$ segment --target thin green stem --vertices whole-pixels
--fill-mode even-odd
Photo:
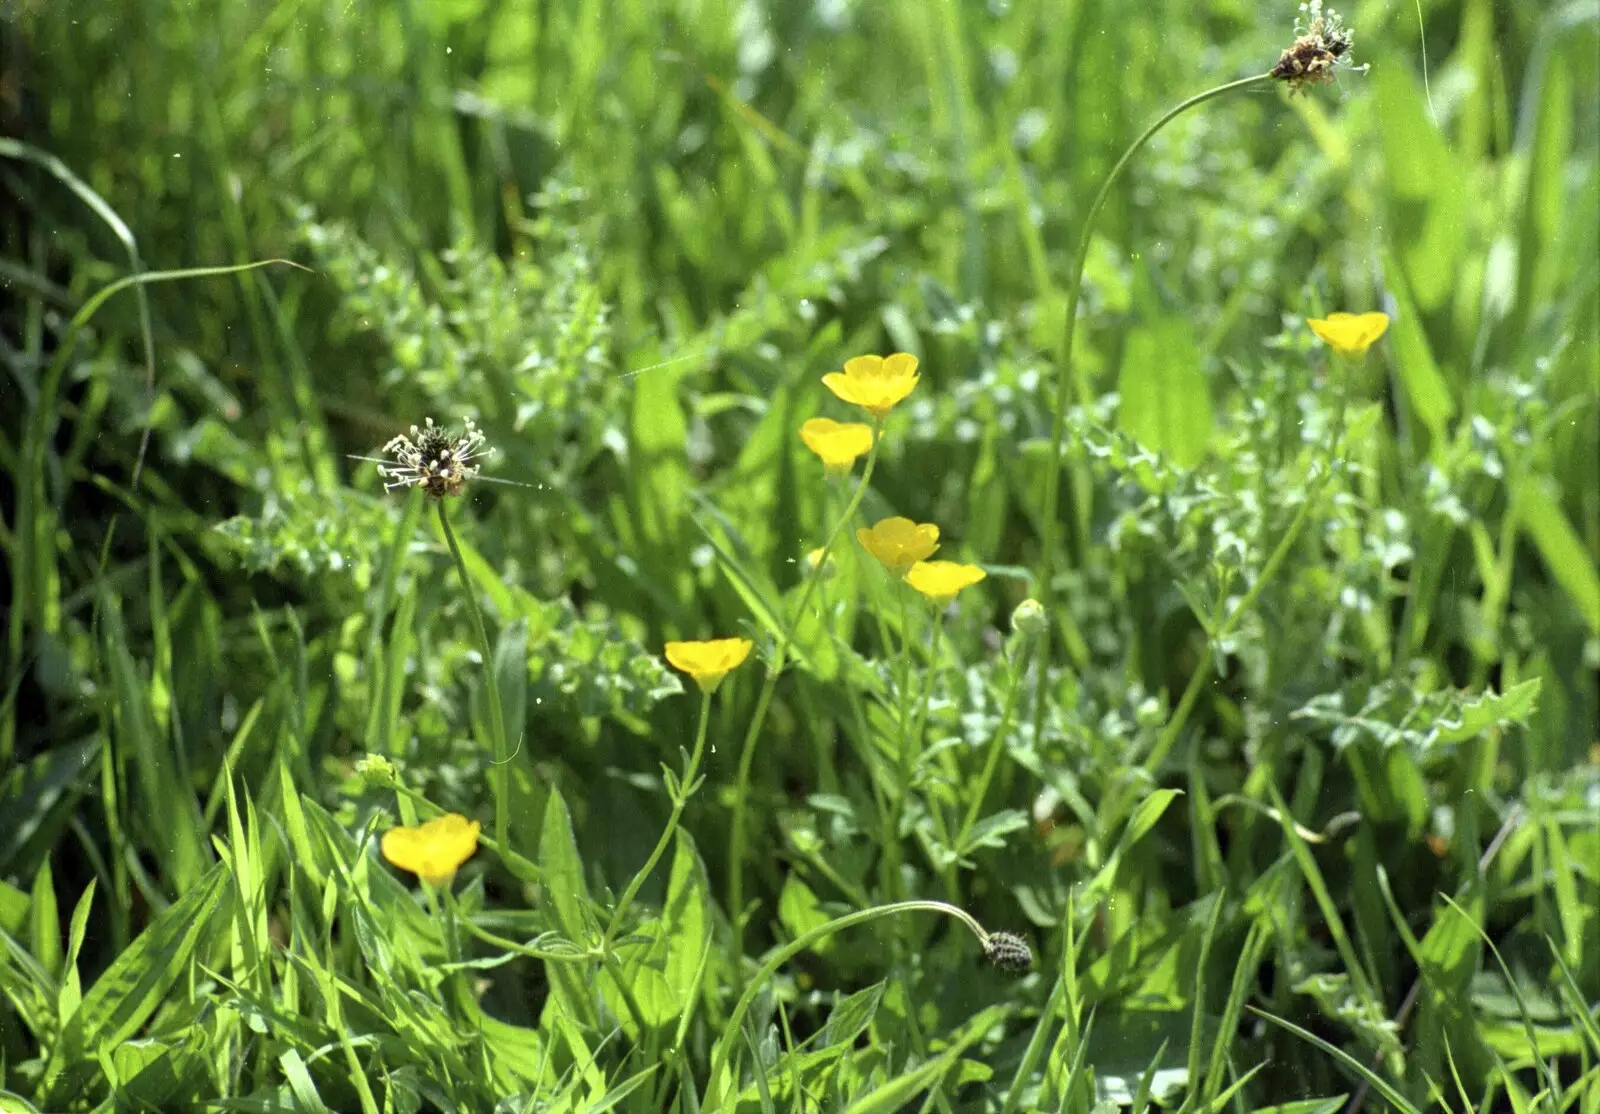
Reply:
[[[1284,561],[1335,472],[1335,463],[1339,455],[1339,444],[1343,437],[1348,399],[1348,385],[1342,380],[1334,430],[1331,437],[1326,465],[1314,489],[1308,494],[1252,586],[1236,607],[1232,609],[1208,641],[1207,651],[1195,669],[1177,707],[1142,766],[1145,771],[1153,773],[1175,745],[1214,667],[1215,655],[1214,647],[1226,641],[1238,624],[1251,610]]]
[[[902,823],[911,791],[915,768],[924,751],[923,740],[939,667],[944,622],[942,609],[936,613],[927,674],[912,728],[902,741],[901,754],[901,781],[898,805],[898,826]],[[930,801],[929,810],[938,828],[941,839],[945,838],[943,819],[935,804]]]
[[[436,505],[438,518],[449,548],[455,561],[478,639],[484,663],[493,756],[491,784],[495,808],[495,830],[497,843],[503,848],[509,848],[509,753],[498,684],[495,658],[481,610],[478,604],[467,567],[449,520],[444,499],[438,499]]]
[[[600,958],[603,967],[623,999],[625,1007],[639,1034],[638,1039],[643,1040],[649,1030],[629,980],[615,952],[604,952]]]
[[[711,691],[703,691],[697,735],[684,777],[677,787],[668,820],[655,846],[643,867],[635,874],[616,906],[602,940],[600,950],[607,951],[628,910],[638,891],[662,858],[675,832],[688,800],[695,788],[694,782],[698,773],[707,737],[712,695]]]
[[[733,925],[734,955],[742,955],[743,862],[745,853],[744,819],[748,801],[749,778],[759,737],[779,678],[785,665],[794,627],[803,621],[807,606],[818,588],[824,570],[845,528],[852,519],[868,488],[879,454],[883,431],[883,421],[874,422],[873,441],[860,482],[829,536],[802,590],[792,626],[786,624],[780,627],[778,638],[753,715],[743,741],[736,779],[734,805],[730,831],[728,914]]]
[[[1041,520],[1042,538],[1036,590],[1047,615],[1054,613],[1054,580],[1058,546],[1057,509],[1069,397],[1075,387],[1080,404],[1089,402],[1090,393],[1087,378],[1075,372],[1072,354],[1082,279],[1096,224],[1113,187],[1135,154],[1159,131],[1184,112],[1217,97],[1271,80],[1271,75],[1265,73],[1218,86],[1179,103],[1150,125],[1125,151],[1104,179],[1085,217],[1068,282],[1062,340],[1056,359],[1059,369],[1052,422],[1051,453],[1046,470],[1046,482]],[[1036,734],[1042,723],[1048,670],[1040,669],[1034,723]],[[1081,525],[1088,520],[1087,491],[1074,492]],[[1047,630],[1040,660],[1048,662],[1051,632]]]
[[[774,951],[750,980],[725,1023],[713,1051],[709,1077],[709,1092],[702,1109],[714,1109],[721,1105],[724,1089],[732,1084],[723,1080],[732,1048],[746,1014],[766,981],[783,965],[795,956],[836,932],[885,917],[916,911],[938,912],[959,919],[983,945],[987,946],[990,936],[972,916],[956,906],[935,900],[910,900],[876,907],[841,916],[802,934],[790,943]]]
[[[965,817],[951,849],[959,852],[976,823],[983,806],[989,787],[996,772],[1015,713],[1018,697],[1027,668],[1033,640],[1029,639],[1018,648],[1000,720],[991,738],[984,767],[974,788]]]

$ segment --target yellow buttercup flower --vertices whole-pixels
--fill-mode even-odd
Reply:
[[[1385,332],[1390,320],[1387,314],[1380,312],[1357,314],[1336,311],[1324,319],[1311,318],[1306,321],[1315,335],[1342,356],[1359,359]]]
[[[947,604],[962,590],[985,579],[986,573],[976,566],[940,560],[936,561],[920,561],[911,567],[905,577],[906,582],[914,589],[937,604]]]
[[[900,575],[917,562],[925,560],[938,549],[939,528],[932,524],[918,524],[907,518],[895,516],[880,521],[870,528],[858,529],[856,536],[862,547],[894,573]]]
[[[862,407],[881,422],[892,408],[910,394],[918,382],[917,358],[907,353],[897,353],[886,357],[871,355],[857,357],[846,361],[844,371],[831,373],[823,377],[824,385],[843,401]]]
[[[435,885],[447,884],[458,869],[476,851],[481,825],[476,821],[470,821],[460,814],[448,814],[414,827],[397,827],[386,832],[381,839],[381,850],[385,859],[395,866],[416,874],[426,882]]]
[[[830,476],[844,474],[852,468],[857,458],[871,450],[873,439],[872,427],[862,423],[839,423],[827,418],[814,418],[805,422],[800,429],[800,436],[805,445],[823,461]]]
[[[666,643],[665,651],[668,662],[675,668],[690,675],[704,693],[714,692],[726,675],[745,661],[753,647],[752,641],[741,638],[698,641],[670,641]]]

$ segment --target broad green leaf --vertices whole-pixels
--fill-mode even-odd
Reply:
[[[1449,420],[1455,412],[1455,404],[1448,385],[1439,371],[1416,306],[1413,302],[1405,277],[1391,262],[1386,269],[1390,292],[1397,305],[1392,327],[1394,354],[1397,369],[1411,407],[1420,422],[1436,440],[1443,437]]]
[[[1389,192],[1389,210],[1385,226],[1396,247],[1417,304],[1428,313],[1443,307],[1456,285],[1458,266],[1468,227],[1468,195],[1459,159],[1427,115],[1425,99],[1406,66],[1381,66],[1372,77],[1378,110],[1380,136]]]
[[[1516,490],[1516,504],[1520,521],[1555,579],[1577,606],[1580,615],[1592,633],[1600,633],[1600,575],[1577,532],[1543,482],[1531,479]]]
[[[29,914],[30,900],[24,892],[0,879],[0,931],[9,934],[16,934],[27,921]]]
[[[41,866],[34,880],[31,900],[29,904],[33,953],[36,960],[53,975],[60,977],[63,960],[59,916],[50,862],[48,857]]]
[[[544,873],[550,906],[560,929],[569,939],[581,945],[588,937],[589,922],[585,904],[588,894],[582,862],[579,855],[566,802],[560,790],[552,788],[546,808],[542,835],[539,846],[539,862]]]
[[[1209,387],[1200,365],[1200,358],[1191,323],[1169,319],[1135,329],[1126,340],[1119,378],[1119,427],[1143,446],[1181,468],[1194,467],[1204,457],[1213,430],[1213,415]]]
[[[779,900],[778,911],[780,921],[788,932],[797,937],[815,929],[826,923],[830,918],[819,906],[818,898],[796,874],[791,873],[786,876]],[[811,949],[820,955],[828,955],[833,949],[833,938],[829,936],[818,941]]]
[[[837,1002],[830,1013],[820,1039],[821,1046],[852,1045],[858,1036],[870,1025],[883,997],[886,983],[880,981]]]
[[[78,958],[86,935],[97,883],[92,878],[75,907],[69,931],[68,947],[63,961],[61,981],[57,1005],[57,1015],[63,1025],[73,1017],[81,1002],[81,978],[78,969]]]
[[[112,1049],[135,1034],[187,969],[195,955],[229,919],[225,897],[227,870],[221,863],[213,865],[191,889],[152,922],[94,983],[64,1028],[45,1068],[49,1106],[60,1108],[71,1102],[92,1075],[94,1059],[101,1048]]]
[[[1142,800],[1131,817],[1119,841],[1119,848],[1129,848],[1138,842],[1160,819],[1172,802],[1183,793],[1180,789],[1162,788],[1154,791]]]
[[[664,975],[675,997],[678,1010],[685,1008],[691,996],[697,989],[701,956],[711,940],[714,913],[706,871],[691,837],[681,828],[676,832],[675,851],[663,915],[667,951]]]
[[[586,947],[592,936],[586,903],[588,892],[566,802],[559,789],[552,787],[546,806],[539,848],[539,864],[544,873],[544,900],[558,928],[575,946]],[[585,1032],[595,1024],[594,986],[587,980],[591,972],[576,964],[556,963],[547,967],[554,989],[551,1002],[544,1011],[541,1026],[564,1039],[577,1062],[585,1064],[590,1054]],[[597,1065],[587,1061],[585,1077],[593,1083],[600,1075]],[[609,989],[615,991],[608,975],[604,975]]]

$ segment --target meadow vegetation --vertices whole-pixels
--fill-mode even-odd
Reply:
[[[395,0],[16,1],[0,12],[0,446],[5,658],[0,725],[0,1110],[320,1112],[1295,1112],[1464,1110],[1600,1114],[1600,4],[1364,0],[1332,19],[1285,3],[1071,0]]]

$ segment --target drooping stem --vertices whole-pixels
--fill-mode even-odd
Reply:
[[[489,707],[488,712],[493,752],[491,791],[494,797],[496,841],[502,849],[509,849],[508,815],[509,811],[509,753],[494,656],[481,610],[478,604],[467,567],[447,514],[445,500],[439,499],[435,504],[440,525],[456,564],[483,658]]]
[[[1058,545],[1057,510],[1069,398],[1075,390],[1080,405],[1090,401],[1089,381],[1075,371],[1072,354],[1083,275],[1097,220],[1110,195],[1111,190],[1132,158],[1157,132],[1186,111],[1215,98],[1272,80],[1271,74],[1265,73],[1217,86],[1181,102],[1156,120],[1127,148],[1104,179],[1085,216],[1073,264],[1069,272],[1062,340],[1056,355],[1058,371],[1052,423],[1051,452],[1047,466],[1041,524],[1042,532],[1036,591],[1047,615],[1053,615],[1054,589]],[[1043,718],[1048,669],[1040,668],[1035,713],[1036,737]],[[1087,521],[1087,491],[1079,490],[1074,492],[1081,522]],[[1049,661],[1051,630],[1045,630],[1040,661]]]
[[[749,981],[724,1025],[713,1051],[709,1077],[709,1093],[701,1108],[712,1109],[720,1105],[724,1085],[723,1074],[727,1067],[730,1052],[746,1014],[766,981],[784,964],[800,953],[836,932],[885,917],[916,911],[937,912],[956,918],[987,948],[990,936],[972,916],[956,906],[935,900],[910,900],[880,906],[843,915],[800,935],[788,944],[775,950]]]
[[[792,627],[783,623],[781,614],[778,639],[750,722],[743,741],[737,774],[729,843],[729,896],[727,913],[733,925],[734,955],[742,955],[742,918],[745,841],[744,822],[748,799],[749,779],[758,740],[792,641]],[[794,627],[804,620],[806,609],[820,584],[830,558],[846,526],[850,523],[868,488],[879,452],[883,430],[882,419],[874,423],[872,445],[859,483],[825,543],[802,590],[795,613]]]
[[[707,737],[710,715],[712,694],[707,690],[702,697],[697,735],[684,777],[677,787],[668,821],[644,866],[635,874],[616,906],[602,940],[601,951],[606,951],[623,922],[623,918],[640,888],[662,858],[675,832],[689,797],[693,792]]]

